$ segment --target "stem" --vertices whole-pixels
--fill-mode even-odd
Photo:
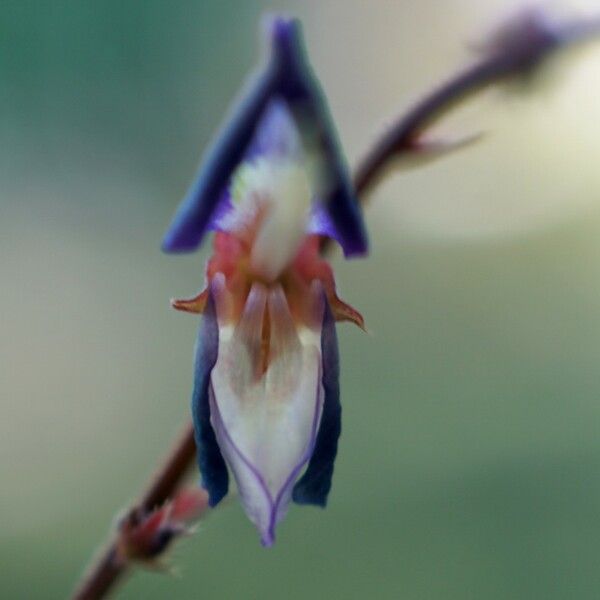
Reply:
[[[410,108],[398,122],[376,142],[356,168],[354,179],[354,186],[359,197],[379,182],[384,171],[393,158],[397,159],[403,155],[415,151],[414,141],[428,128],[468,97],[482,90],[489,85],[498,81],[504,75],[501,64],[497,64],[498,61],[482,61],[460,72],[441,85]]]
[[[527,76],[556,49],[587,40],[600,31],[600,20],[567,23],[560,29],[549,29],[533,15],[524,14],[500,32],[504,36],[494,41],[494,47],[478,62],[460,71],[422,98],[407,111],[390,130],[375,142],[355,171],[354,184],[359,201],[363,205],[366,196],[380,180],[391,160],[418,150],[416,143],[421,135],[456,106],[484,89],[509,77]],[[167,501],[180,486],[194,462],[196,450],[192,422],[186,426],[162,465],[158,470],[138,503],[131,508],[129,514],[149,511]],[[106,597],[128,570],[128,566],[117,559],[117,535],[115,535],[106,548],[92,563],[73,595],[73,600],[97,600]],[[324,254],[330,249],[330,238],[322,238],[321,250]]]
[[[417,150],[415,143],[423,133],[459,104],[490,86],[511,78],[520,77],[527,79],[551,55],[557,50],[583,44],[600,33],[600,19],[574,21],[564,24],[559,28],[550,29],[545,25],[536,21],[536,14],[524,14],[520,20],[516,20],[503,30],[504,40],[496,42],[479,61],[455,75],[426,95],[405,113],[371,148],[356,169],[354,183],[357,194],[363,194],[379,181],[386,167],[392,159]]]
[[[171,451],[150,482],[139,503],[129,509],[129,513],[136,512],[146,512],[162,504],[170,498],[184,480],[189,469],[194,463],[196,449],[194,439],[193,424],[189,422],[175,442]],[[116,551],[118,536],[114,535],[104,551],[93,561],[91,566],[84,575],[78,587],[72,596],[73,600],[97,600],[105,597],[127,571],[127,565],[118,560]]]

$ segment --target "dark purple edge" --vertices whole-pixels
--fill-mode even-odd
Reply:
[[[321,419],[315,447],[305,473],[295,485],[292,496],[293,501],[299,504],[309,504],[325,507],[328,495],[331,488],[334,465],[338,447],[338,441],[341,434],[341,410],[339,380],[339,354],[335,322],[329,305],[325,301],[325,310],[321,334],[322,364],[324,399]]]
[[[194,384],[191,403],[191,407],[197,453],[197,460],[201,475],[203,488],[208,492],[210,506],[216,506],[227,493],[229,481],[227,467],[220,450],[210,419],[209,389],[210,375],[218,356],[219,335],[215,303],[212,292],[209,292],[207,303],[199,328],[195,347],[194,370]]]
[[[232,173],[243,158],[245,151],[253,136],[261,115],[276,86],[278,76],[269,65],[266,70],[252,81],[247,92],[233,110],[226,123],[210,147],[202,163],[193,184],[178,209],[165,235],[162,246],[163,250],[168,253],[191,252],[198,248],[209,225]]]
[[[211,146],[192,186],[177,210],[163,241],[163,251],[171,253],[196,251],[213,220],[231,175],[244,156],[251,142],[263,112],[270,99],[280,96],[286,101],[302,133],[301,120],[306,118],[317,127],[319,140],[329,174],[329,186],[319,194],[321,203],[332,223],[336,233],[331,236],[342,246],[345,256],[362,255],[368,251],[367,236],[359,203],[355,197],[350,179],[324,95],[308,61],[302,38],[301,25],[297,19],[276,18],[272,25],[272,56],[265,71],[254,80]]]
[[[292,470],[277,494],[271,514],[271,518],[269,530],[270,535],[273,540],[275,539],[276,516],[282,499],[285,493],[290,486],[295,483],[301,470],[311,457],[314,451],[319,423],[322,410],[322,403],[323,397],[321,391],[321,376],[322,370],[320,367],[317,382],[316,399],[310,438],[308,446],[304,454],[301,459]]]
[[[366,254],[368,250],[368,240],[360,206],[354,192],[346,163],[341,150],[337,133],[321,86],[309,63],[303,39],[301,25],[297,19],[278,19],[273,27],[274,58],[278,69],[281,74],[278,91],[286,100],[302,134],[304,129],[301,125],[304,119],[317,129],[317,141],[323,154],[328,175],[327,187],[318,194],[324,207],[337,231],[336,238],[342,247],[346,257]]]

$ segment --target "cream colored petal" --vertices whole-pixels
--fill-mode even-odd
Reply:
[[[285,514],[293,485],[312,453],[321,413],[323,394],[321,379],[320,329],[296,328],[280,285],[268,291],[262,284],[255,284],[249,297],[247,307],[233,335],[219,346],[219,356],[211,376],[211,419],[221,450],[235,477],[243,505],[249,517],[259,529],[263,543],[269,546],[274,540],[275,526]],[[258,378],[252,368],[257,344],[254,336],[263,329],[261,315],[267,315],[270,320],[271,346],[270,362],[267,371]],[[323,306],[321,297],[310,298],[315,312],[322,314]],[[315,322],[320,322],[319,315],[315,315]]]

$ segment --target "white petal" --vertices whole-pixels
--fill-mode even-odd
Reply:
[[[293,259],[305,235],[309,219],[311,206],[311,191],[306,173],[301,166],[291,163],[273,163],[269,188],[265,195],[266,201],[266,215],[261,225],[251,253],[251,268],[267,280],[272,282]]]
[[[224,340],[220,339],[219,356],[211,375],[211,419],[221,450],[235,477],[245,511],[260,531],[263,543],[269,546],[274,540],[275,526],[285,514],[293,485],[312,453],[321,414],[323,393],[321,379],[320,325],[314,329],[297,330],[290,313],[284,293],[280,286],[268,289],[261,284],[254,284],[242,316],[233,334]],[[260,373],[262,316],[270,319],[271,351],[269,365],[266,373]],[[322,290],[313,294],[314,311],[322,313]]]
[[[260,125],[249,157],[238,168],[234,174],[229,192],[233,208],[219,223],[219,227],[229,231],[252,232],[255,234],[251,256],[251,266],[255,274],[270,282],[275,280],[294,257],[307,230],[310,219],[314,183],[312,169],[302,146],[298,129],[285,104],[273,101],[267,110]]]

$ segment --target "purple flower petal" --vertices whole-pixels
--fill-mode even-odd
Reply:
[[[269,102],[260,118],[259,123],[252,139],[244,155],[241,165],[246,165],[263,159],[276,161],[301,162],[303,150],[296,126],[284,102],[278,98]],[[235,207],[232,201],[231,184],[228,189],[223,193],[220,201],[215,209],[209,225],[209,229],[222,230],[228,230]],[[237,171],[231,175],[235,178]]]
[[[215,301],[211,290],[201,322],[196,343],[194,365],[194,387],[192,395],[192,413],[197,451],[197,459],[202,477],[202,485],[208,492],[210,506],[215,506],[228,493],[228,471],[217,442],[210,420],[209,390],[210,374],[216,362],[218,354],[219,338]]]
[[[273,40],[274,54],[280,74],[278,91],[287,102],[302,135],[305,147],[312,152],[317,151],[322,158],[325,173],[321,180],[321,189],[317,190],[317,195],[336,229],[337,235],[333,236],[340,242],[346,256],[367,254],[368,246],[367,236],[360,207],[355,196],[349,174],[323,92],[309,64],[303,42],[300,23],[296,20],[277,19],[273,26]]]
[[[307,233],[329,237],[341,244],[338,234],[338,232],[328,213],[321,204],[315,202],[313,205],[310,216]]]
[[[245,160],[263,154],[296,152],[297,141],[287,136],[289,129],[284,123],[288,111],[281,110],[283,100],[293,118],[306,152],[317,153],[321,172],[317,182],[316,201],[328,215],[328,230],[341,245],[346,256],[365,254],[368,246],[367,237],[359,205],[354,195],[350,178],[324,96],[308,62],[303,45],[300,25],[297,20],[278,18],[271,24],[272,50],[270,59],[262,74],[256,78],[207,153],[195,181],[179,207],[163,241],[163,249],[167,252],[191,252],[198,248],[208,228],[218,228],[219,218],[229,207],[223,198],[235,169]]]
[[[324,393],[323,409],[314,451],[304,474],[294,487],[292,498],[297,504],[311,504],[325,507],[331,486],[339,437],[341,433],[341,411],[339,381],[339,362],[338,345],[334,319],[328,304],[326,303],[321,334],[322,354],[322,382]]]
[[[261,117],[259,125],[244,157],[244,161],[252,161],[259,157],[280,158],[297,161],[301,160],[303,150],[297,127],[285,102],[281,99],[276,97],[270,101]]]
[[[274,70],[268,67],[265,72],[252,83],[248,92],[234,110],[225,127],[216,138],[203,161],[198,174],[191,188],[179,207],[163,241],[163,251],[168,252],[190,252],[196,250],[209,226],[212,218],[233,171],[240,162],[253,135],[262,113],[272,95],[277,79]]]
[[[227,229],[222,227],[222,223],[226,223],[228,218],[233,212],[235,209],[234,205],[232,201],[230,191],[228,189],[222,193],[221,198],[214,210],[208,228],[211,230],[224,231]]]

